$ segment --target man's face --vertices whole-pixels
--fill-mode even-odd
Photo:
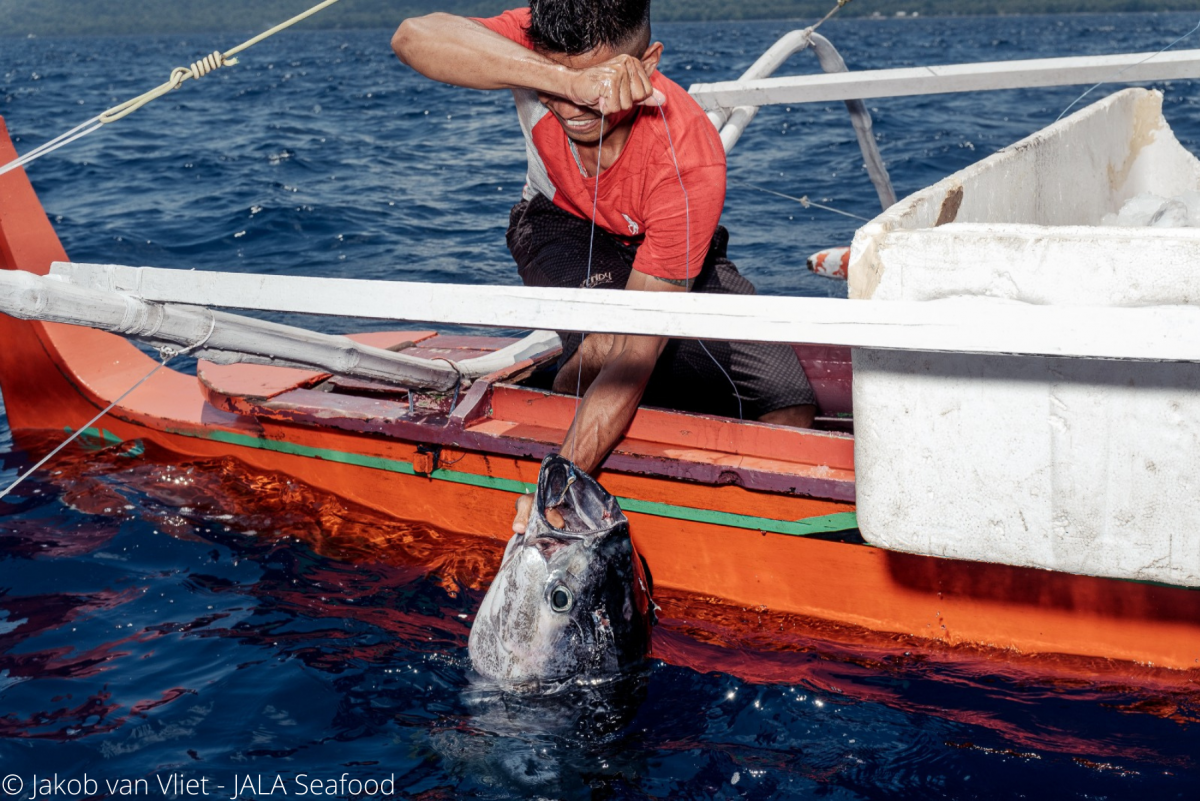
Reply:
[[[595,109],[579,106],[564,98],[539,92],[539,100],[557,119],[570,139],[580,145],[595,145],[600,141],[602,128],[605,136],[617,126],[629,119],[634,113],[633,109],[605,114],[602,127],[600,112]],[[648,73],[652,73],[657,64],[661,45],[652,46],[643,53],[603,45],[585,54],[571,55],[543,51],[542,55],[570,69],[583,70],[603,64],[622,54],[632,55],[642,61]]]

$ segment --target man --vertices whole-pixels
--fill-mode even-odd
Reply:
[[[649,0],[531,0],[530,6],[487,19],[470,19],[439,13],[404,21],[392,39],[399,59],[428,78],[467,88],[513,90],[527,145],[529,168],[523,199],[512,210],[507,240],[524,283],[531,286],[590,287],[645,291],[753,294],[754,288],[726,257],[727,232],[718,225],[725,195],[725,156],[717,131],[685,90],[656,71],[664,48],[650,39]],[[588,473],[593,473],[624,434],[640,403],[802,427],[812,425],[816,399],[790,346],[668,340],[664,337],[593,335],[563,335],[564,349],[554,389],[563,392],[587,391],[560,451]],[[519,504],[514,531],[523,532],[531,504],[526,496]]]

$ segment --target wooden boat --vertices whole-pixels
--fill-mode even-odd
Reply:
[[[962,644],[1034,654],[1068,654],[1193,671],[1200,663],[1200,591],[1031,569],[897,553],[865,545],[854,531],[853,435],[837,431],[798,431],[756,423],[644,409],[600,475],[629,513],[637,542],[662,588],[817,621],[879,642]],[[559,442],[574,412],[575,399],[520,383],[555,352],[548,351],[478,381],[459,400],[289,368],[200,363],[196,377],[164,368],[118,404],[94,432],[107,441],[143,441],[192,458],[233,456],[252,468],[279,472],[384,513],[488,538],[507,538],[515,496],[533,483],[540,458]],[[20,320],[0,315],[0,389],[14,436],[72,430],[126,391],[154,366],[154,361],[120,337],[83,327]],[[0,176],[0,267],[41,275],[66,256],[23,172]],[[386,347],[412,343],[405,353],[458,359],[494,350],[510,341],[410,332],[360,334],[361,341]],[[834,350],[804,352],[822,391],[846,393],[845,357]],[[0,130],[0,163],[16,156],[5,130]]]

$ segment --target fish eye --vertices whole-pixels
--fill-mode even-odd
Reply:
[[[567,612],[573,607],[574,597],[570,589],[563,585],[558,585],[550,592],[550,604],[553,611],[559,613],[563,613]]]

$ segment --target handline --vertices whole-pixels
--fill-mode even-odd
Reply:
[[[672,138],[663,107],[659,106],[659,116],[663,123],[677,176],[685,200],[685,277],[691,283],[690,257],[690,199],[683,180]],[[703,340],[695,340],[727,379],[733,389],[734,396],[737,400],[739,411],[739,420],[744,421],[744,411],[742,399],[737,386],[729,374],[707,347]]]
[[[590,279],[591,275],[599,189],[602,161],[602,153],[605,119],[603,109],[603,101],[601,97],[599,109],[600,115],[600,133],[598,149],[593,207],[589,240],[589,249],[584,288],[590,288]],[[587,333],[583,331],[576,353],[579,361],[577,379],[577,385],[574,426],[577,422],[582,392],[583,346],[586,339]],[[574,462],[577,440],[580,433],[576,430],[576,434],[572,441],[570,461]]]
[[[1089,88],[1078,97],[1056,118],[1055,122],[1060,121],[1073,107],[1094,90],[1120,76],[1129,70],[1146,63],[1160,55],[1186,39],[1200,30],[1200,21],[1194,28],[1170,43],[1157,52],[1134,64],[1129,65]]]

